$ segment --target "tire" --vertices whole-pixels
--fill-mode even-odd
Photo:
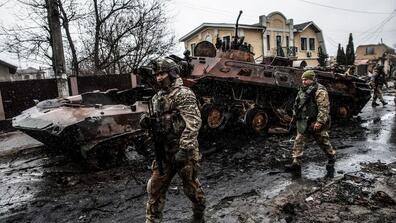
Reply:
[[[204,104],[201,110],[202,124],[206,127],[213,130],[218,129],[223,126],[223,125],[225,122],[225,118],[223,108],[222,110],[220,106],[218,106],[211,104]]]
[[[267,113],[263,110],[256,108],[252,108],[254,109],[250,109],[245,113],[244,122],[248,129],[255,133],[259,135],[263,135],[267,133],[268,132],[268,128],[269,118]]]

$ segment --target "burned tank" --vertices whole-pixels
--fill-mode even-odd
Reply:
[[[41,142],[51,148],[79,155],[88,161],[91,167],[96,168],[107,168],[118,164],[123,161],[128,161],[132,152],[146,153],[141,147],[147,138],[146,132],[141,130],[139,124],[139,119],[142,112],[146,112],[148,103],[144,103],[145,98],[152,96],[154,94],[152,90],[143,88],[135,88],[133,89],[119,91],[115,89],[111,89],[104,92],[97,91],[84,93],[80,95],[47,100],[38,103],[33,107],[24,111],[18,116],[14,117],[12,121],[13,127],[20,130]]]
[[[186,85],[190,86],[199,97],[202,107],[202,115],[204,129],[214,130],[221,129],[228,124],[242,122],[250,129],[258,133],[277,132],[288,132],[288,126],[291,119],[293,104],[298,90],[301,85],[301,76],[304,70],[292,67],[292,61],[285,57],[265,58],[262,63],[256,63],[249,44],[245,43],[243,38],[238,38],[238,19],[234,39],[229,46],[219,40],[215,45],[206,41],[197,44],[194,50],[194,56],[190,57],[188,51],[183,59],[173,56],[175,60],[183,64],[185,76],[183,78]],[[358,114],[370,99],[370,90],[368,84],[363,80],[355,76],[345,76],[339,73],[316,70],[317,80],[327,88],[331,104],[331,115],[333,120],[348,118]]]

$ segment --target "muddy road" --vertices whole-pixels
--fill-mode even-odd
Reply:
[[[396,111],[393,99],[394,91],[389,91],[385,98],[390,103],[385,107],[371,108],[370,101],[359,116],[346,122],[335,124],[331,130],[332,143],[337,148],[338,154],[334,176],[327,176],[325,168],[326,158],[323,152],[315,145],[308,148],[304,154],[302,176],[299,178],[283,172],[283,165],[288,162],[293,139],[292,135],[272,135],[265,137],[254,137],[233,131],[218,135],[210,140],[202,139],[201,147],[211,154],[203,157],[201,178],[207,197],[206,222],[396,222]],[[0,222],[144,222],[144,211],[146,198],[145,185],[150,175],[149,168],[150,162],[136,153],[134,162],[119,168],[93,172],[71,158],[44,146],[38,142],[19,132],[1,133],[0,141]],[[190,203],[183,193],[180,180],[176,176],[169,190],[164,215],[164,222],[188,222],[191,212]]]

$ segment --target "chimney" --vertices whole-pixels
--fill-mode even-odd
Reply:
[[[266,16],[265,15],[261,15],[260,17],[259,15],[259,22],[262,26],[266,26],[267,20]]]

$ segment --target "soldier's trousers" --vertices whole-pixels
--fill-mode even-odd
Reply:
[[[313,136],[313,137],[319,146],[326,154],[328,158],[333,157],[336,153],[335,149],[332,146],[330,142],[329,135],[327,129],[326,129],[319,132],[311,132],[302,134],[302,133],[297,132],[297,134],[292,151],[292,154],[293,162],[300,162],[307,139],[309,136]]]
[[[373,102],[376,102],[377,98],[382,102],[384,102],[383,95],[382,86],[378,86],[374,88],[373,97]]]
[[[205,196],[198,178],[198,165],[195,160],[191,160],[184,165],[177,167],[171,162],[164,162],[164,176],[160,175],[156,161],[153,161],[152,168],[152,174],[147,184],[148,200],[146,206],[146,223],[162,222],[162,213],[164,208],[166,197],[166,193],[174,176],[178,174],[182,180],[185,195],[191,200],[192,204],[193,214],[196,216],[202,216],[205,209]]]

